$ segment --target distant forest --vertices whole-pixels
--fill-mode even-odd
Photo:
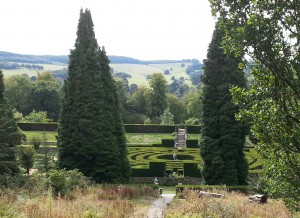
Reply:
[[[56,56],[52,55],[28,55],[12,53],[8,52],[0,51],[0,63],[11,62],[27,63],[32,64],[68,64],[69,59],[67,55]],[[118,64],[160,64],[169,63],[188,62],[192,63],[196,62],[200,62],[196,59],[192,59],[172,60],[157,60],[143,61],[136,59],[128,57],[120,56],[108,56],[109,59],[111,63]]]

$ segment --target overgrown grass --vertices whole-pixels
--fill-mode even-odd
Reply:
[[[276,217],[285,218],[292,217],[291,211],[289,211],[281,200],[268,199],[268,204],[262,204],[252,203],[248,201],[248,197],[244,195],[236,193],[221,193],[226,195],[224,198],[199,197],[199,194],[195,191],[188,190],[184,190],[183,193],[184,198],[175,200],[168,208],[166,213],[168,218],[204,218],[208,217],[217,218],[222,217],[227,218],[272,218]]]
[[[91,186],[86,189],[79,189],[71,193],[66,197],[53,197],[50,192],[32,196],[23,195],[21,190],[14,191],[10,190],[2,191],[0,194],[0,217],[11,217],[15,218],[19,217],[42,218],[46,217],[51,218],[66,218],[70,217],[74,218],[101,217],[117,218],[126,217],[140,217],[134,215],[142,213],[141,212],[145,214],[148,208],[157,195],[157,191],[150,187],[144,186],[106,185],[101,186]]]

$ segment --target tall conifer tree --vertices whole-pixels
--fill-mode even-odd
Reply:
[[[204,73],[202,80],[204,85],[203,90],[203,96],[202,105],[203,113],[202,115],[203,127],[201,131],[201,155],[204,161],[203,172],[204,179],[207,184],[224,184],[229,185],[246,184],[246,180],[248,173],[248,165],[245,159],[243,152],[245,141],[245,128],[242,123],[236,121],[235,116],[239,109],[232,103],[229,89],[233,85],[242,87],[246,87],[246,80],[243,71],[238,68],[238,64],[242,62],[242,57],[238,57],[228,54],[224,54],[224,51],[221,47],[221,43],[224,33],[220,28],[217,22],[213,37],[208,49],[207,58],[204,62]]]
[[[21,143],[21,135],[13,114],[12,107],[9,106],[4,98],[4,88],[3,75],[0,69],[0,176],[5,175],[13,175],[18,173],[19,169],[17,165],[16,156],[16,151],[15,147]]]
[[[91,177],[98,182],[126,182],[130,176],[130,165],[127,156],[124,127],[121,117],[121,112],[116,87],[110,73],[109,61],[104,48],[99,48],[94,32],[94,28],[90,10],[81,10],[79,19],[75,49],[71,51],[69,65],[69,76],[65,82],[63,90],[64,94],[62,105],[60,128],[59,129],[59,166],[62,168],[73,169],[77,168],[87,176]]]

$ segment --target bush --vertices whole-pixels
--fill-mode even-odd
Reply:
[[[47,175],[47,186],[51,187],[54,195],[57,196],[59,195],[64,196],[77,187],[81,187],[81,188],[86,186],[88,181],[86,177],[80,172],[77,169],[68,171],[64,169],[60,170],[50,170]]]
[[[30,141],[30,142],[34,147],[35,150],[38,151],[40,147],[42,139],[41,138],[37,136],[33,136]]]
[[[29,175],[29,171],[33,166],[34,160],[34,156],[36,152],[36,150],[31,146],[19,146],[18,153],[19,160],[22,167],[26,169],[27,174]]]
[[[47,112],[45,111],[37,111],[33,110],[29,115],[25,116],[25,121],[28,122],[48,122],[52,120],[50,119],[48,119],[47,116]]]

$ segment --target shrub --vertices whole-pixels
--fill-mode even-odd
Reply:
[[[144,124],[151,124],[151,119],[149,118],[147,118],[144,120]]]
[[[56,197],[57,196],[59,195],[64,196],[77,187],[85,187],[88,181],[86,177],[80,172],[77,169],[68,171],[64,169],[61,170],[50,170],[47,175],[47,186],[52,188],[53,193]]]
[[[33,110],[29,115],[25,116],[25,121],[28,122],[48,122],[52,120],[50,119],[48,119],[47,116],[47,112],[45,111],[37,111]]]
[[[41,138],[37,136],[33,136],[30,140],[30,142],[34,147],[35,150],[38,151],[40,147],[42,139]]]
[[[19,159],[21,166],[25,168],[28,175],[29,175],[29,171],[33,166],[34,161],[35,149],[31,146],[19,146],[18,153]]]

